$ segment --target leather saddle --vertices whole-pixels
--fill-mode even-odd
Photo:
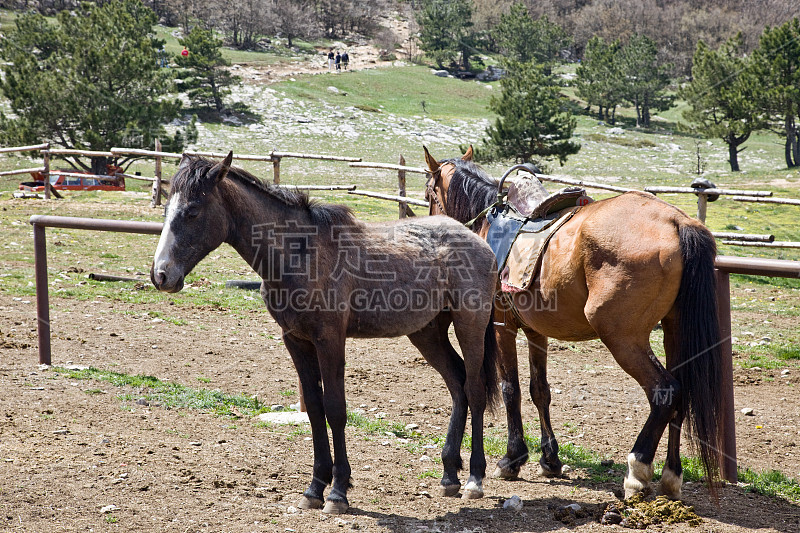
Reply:
[[[517,285],[529,283],[534,275],[539,256],[554,232],[570,218],[582,204],[592,201],[586,196],[585,189],[580,187],[568,187],[550,195],[538,179],[528,176],[516,176],[510,180],[507,194],[503,195],[502,188],[506,178],[511,171],[517,168],[523,168],[531,173],[531,167],[518,165],[509,169],[498,184],[498,204],[492,208],[486,216],[489,223],[489,228],[486,239],[496,256],[499,271],[504,274],[503,287],[512,291],[526,289]],[[508,265],[508,261],[517,263],[516,268],[511,268],[512,272],[523,271],[522,279],[507,284]],[[525,236],[525,244],[517,244],[517,253],[511,253],[520,234]]]

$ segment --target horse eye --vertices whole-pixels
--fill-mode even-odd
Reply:
[[[195,205],[187,207],[185,214],[186,218],[194,218],[198,216],[200,211],[199,207]]]

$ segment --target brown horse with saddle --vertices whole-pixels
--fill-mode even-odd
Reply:
[[[667,455],[660,482],[661,493],[679,499],[683,475],[680,457],[680,430],[686,417],[689,436],[694,441],[709,481],[719,472],[719,427],[721,419],[720,337],[716,309],[715,241],[708,229],[681,210],[646,193],[632,192],[588,204],[585,197],[568,194],[548,197],[538,180],[517,178],[506,193],[498,189],[501,181],[490,177],[472,161],[471,147],[463,157],[438,161],[424,149],[429,172],[426,190],[431,214],[444,213],[462,222],[473,221],[472,229],[508,255],[497,259],[503,282],[495,307],[496,334],[501,353],[499,364],[509,429],[507,453],[499,462],[495,476],[515,479],[528,458],[521,417],[521,398],[517,366],[516,337],[520,328],[527,337],[531,375],[530,392],[541,422],[541,472],[547,476],[560,476],[562,467],[549,415],[550,391],[546,375],[547,337],[574,342],[600,338],[620,366],[644,389],[651,411],[627,458],[627,471],[624,481],[626,497],[645,490],[652,477],[655,452],[664,430],[669,427]],[[665,365],[652,353],[649,336],[660,321],[664,334]],[[546,219],[544,234],[538,238],[525,228]],[[501,238],[504,232],[519,236],[513,245]]]

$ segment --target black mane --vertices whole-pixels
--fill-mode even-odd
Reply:
[[[447,192],[447,203],[446,207],[448,215],[461,222],[467,222],[478,216],[478,214],[495,201],[497,196],[497,180],[489,176],[481,167],[470,161],[464,161],[459,158],[441,162],[453,164],[455,168]],[[472,226],[476,230],[480,229],[482,217]]]
[[[231,166],[225,179],[232,179],[240,183],[250,186],[288,206],[308,211],[316,225],[327,226],[351,224],[355,219],[349,207],[342,205],[320,203],[298,189],[275,186],[264,182],[242,168]],[[200,194],[208,193],[214,186],[214,180],[206,178],[207,173],[216,165],[216,161],[197,156],[183,156],[189,159],[188,165],[178,171],[171,181],[171,192],[180,192],[190,197]]]

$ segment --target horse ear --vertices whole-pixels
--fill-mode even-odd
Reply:
[[[473,159],[473,146],[469,144],[469,147],[465,153],[461,158],[464,161],[472,161]]]
[[[214,169],[216,173],[215,179],[217,183],[223,180],[227,174],[230,167],[232,163],[233,156],[233,152],[229,150],[229,154],[225,157],[223,161],[218,164]]]
[[[183,153],[178,166],[178,170],[183,170],[189,166],[191,159],[189,155],[185,153]]]
[[[436,159],[432,157],[427,148],[427,147],[423,146],[424,151],[425,155],[425,159],[428,166],[430,172],[436,172],[439,168],[440,165]]]

